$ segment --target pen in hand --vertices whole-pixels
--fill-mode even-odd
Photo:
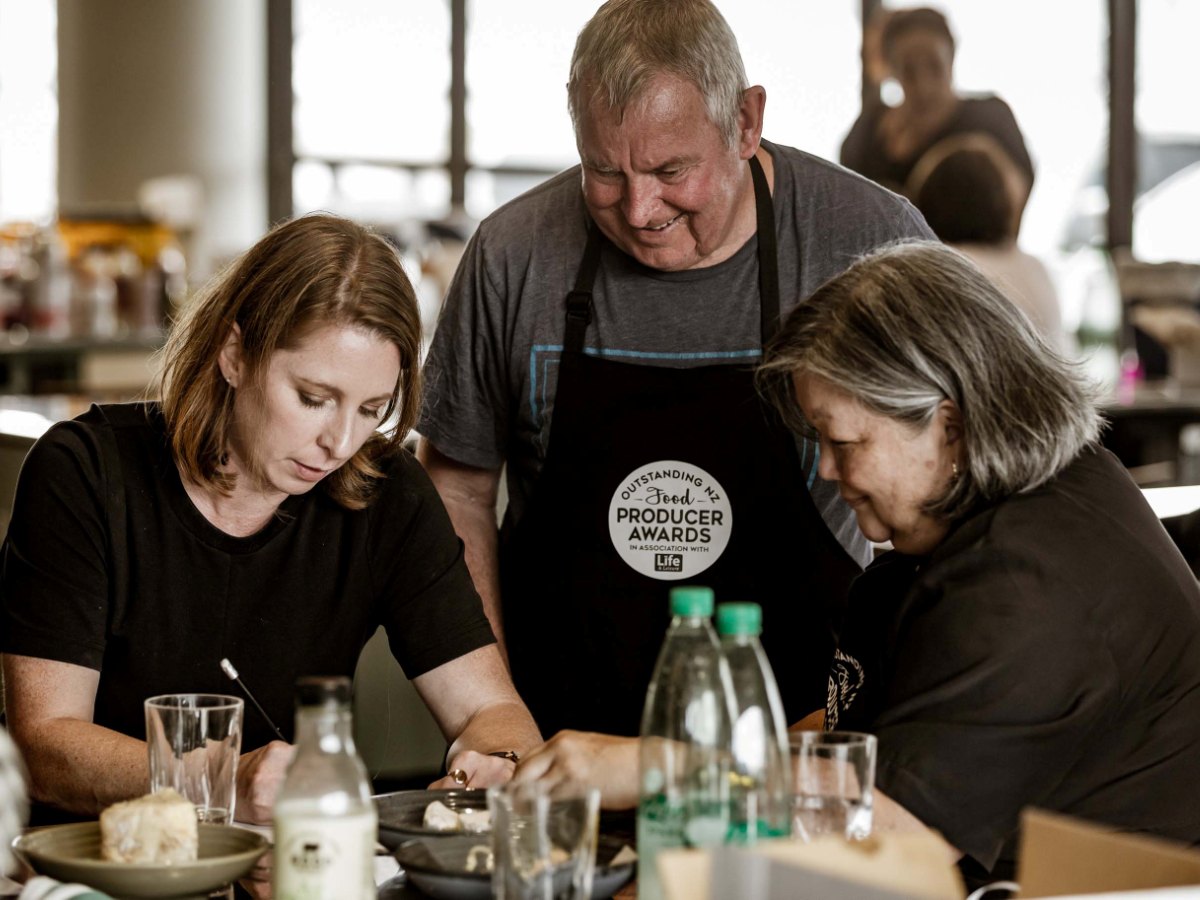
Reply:
[[[220,667],[227,677],[234,681],[257,710],[264,720],[281,741],[287,742],[287,740],[254,696],[240,679],[237,670],[227,658],[222,658],[220,662]]]

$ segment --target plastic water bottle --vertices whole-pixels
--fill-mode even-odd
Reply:
[[[273,813],[275,842],[273,876],[273,900],[341,900],[346,897],[372,900],[377,895],[372,868],[377,831],[377,816],[364,766],[355,749],[351,725],[351,686],[348,677],[300,678],[296,690],[296,753],[289,767]]]
[[[639,899],[660,900],[663,895],[656,864],[657,853],[664,848],[708,846],[723,844],[729,827],[729,754],[732,690],[728,669],[710,621],[713,609],[713,592],[708,588],[682,587],[671,590],[670,600],[673,617],[657,661],[643,712],[640,747],[640,796],[637,825],[639,865]]]
[[[761,606],[753,603],[723,603],[717,607],[717,628],[732,680],[735,710],[732,728],[731,820],[728,840],[732,843],[753,843],[760,839],[790,835],[792,794],[786,723],[776,681],[759,639],[762,628]]]

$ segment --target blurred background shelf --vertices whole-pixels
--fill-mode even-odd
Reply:
[[[37,335],[14,341],[10,333],[0,334],[0,393],[15,395],[83,394],[96,399],[126,399],[138,396],[147,388],[154,374],[153,355],[162,345],[162,335],[106,339],[80,338],[56,339]]]

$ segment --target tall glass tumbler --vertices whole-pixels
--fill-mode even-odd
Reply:
[[[211,694],[169,694],[149,698],[144,702],[150,775],[150,792],[172,787],[195,805],[199,821],[225,824],[233,821],[236,797],[236,774],[241,744],[244,710],[243,699],[234,696]]]
[[[553,799],[543,784],[533,783],[488,789],[488,808],[492,814],[492,844],[494,864],[492,875],[493,896],[502,900],[587,900],[591,897],[598,838],[599,792],[593,788]]]
[[[794,790],[793,819],[793,836],[807,842],[824,835],[839,835],[851,840],[864,839],[872,832],[873,797],[877,741],[873,735],[854,732],[799,731],[789,734]]]

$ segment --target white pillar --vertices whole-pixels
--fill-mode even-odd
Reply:
[[[216,267],[254,242],[267,228],[266,181],[266,3],[251,0],[58,0],[59,82],[59,209],[66,214],[136,210],[138,189],[146,179],[186,174],[198,178],[205,194],[202,214],[187,247],[193,280],[208,276]]]

